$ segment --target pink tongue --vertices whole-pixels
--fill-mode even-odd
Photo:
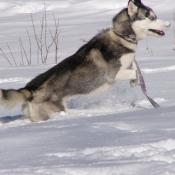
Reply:
[[[162,31],[156,30],[156,32],[160,35],[164,35],[166,34]]]
[[[166,34],[162,31],[153,29],[148,29],[151,31],[158,34],[159,35],[164,35]]]

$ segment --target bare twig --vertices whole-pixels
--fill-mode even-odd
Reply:
[[[148,46],[148,41],[146,37],[146,42],[147,48],[146,48],[149,52],[151,56],[153,56],[153,52],[151,48],[151,47]]]
[[[58,57],[58,38],[61,31],[58,31],[59,25],[59,19],[56,20],[54,13],[52,13],[54,21],[55,21],[55,34],[54,38],[51,34],[53,40],[55,44],[55,63],[57,63]]]
[[[33,27],[33,29],[35,37],[36,42],[39,48],[39,40],[36,34],[35,25],[34,26],[33,16],[31,12],[30,14]]]
[[[8,44],[7,45],[12,57],[15,64],[17,66],[15,59],[10,48]]]
[[[42,34],[43,26],[41,22],[41,31],[40,40],[38,37],[36,33],[35,24],[34,26],[33,16],[31,12],[30,14],[32,23],[34,35],[35,36],[35,40],[37,44],[39,50],[41,54],[41,59],[43,64],[42,53],[42,43],[41,45]],[[43,22],[43,18],[42,16],[42,20]]]
[[[39,49],[38,47],[37,54],[37,62],[39,65]]]
[[[153,53],[152,48],[149,48],[151,56],[153,56]]]
[[[56,50],[55,48],[55,52],[57,56],[57,49],[58,51],[57,47],[58,48],[56,40],[58,32],[58,28],[56,22],[56,20],[53,13],[52,13],[54,18],[55,24],[55,33],[53,38],[53,36],[49,28],[49,32],[50,32],[52,39],[52,41],[48,46],[47,41],[47,16],[45,3],[44,4],[45,19],[45,48],[46,52],[44,61],[46,64],[48,56],[50,49],[55,42]]]
[[[80,38],[81,41],[87,43],[89,41],[84,40],[86,39]]]
[[[146,40],[147,48],[145,49],[149,50],[148,43],[147,37]]]
[[[44,63],[43,50],[43,45],[45,45],[41,42],[43,42],[43,37],[44,23],[44,12],[42,18],[42,19],[40,23],[41,23],[41,27],[40,40],[40,44],[39,42],[40,46],[39,49],[42,63]]]
[[[26,27],[27,32],[30,45],[30,57],[29,61],[31,65],[32,60],[31,57],[31,53],[32,51],[31,46],[32,46],[30,37],[28,29]]]
[[[21,54],[22,61],[22,65],[24,65],[24,61],[23,56],[22,48],[20,40],[20,37],[19,39],[19,43]]]
[[[56,19],[54,15],[54,13],[52,13],[55,25],[55,29],[52,34],[52,32],[48,27],[47,15],[46,6],[45,0],[43,0],[44,4],[44,10],[40,23],[40,32],[38,35],[37,32],[36,27],[34,22],[32,13],[30,13],[30,14],[32,25],[34,35],[34,39],[37,45],[37,63],[39,64],[41,59],[41,63],[43,64],[47,63],[49,53],[52,46],[55,47],[55,62],[56,64],[59,57],[58,56],[58,38],[60,33],[59,28],[59,19]],[[27,63],[29,66],[32,62],[32,45],[31,36],[27,27],[26,26],[27,36],[28,34],[29,48],[29,55],[26,51],[23,44],[22,40],[19,36],[19,43],[21,55],[21,58],[20,65],[24,65],[25,63],[24,57],[25,58],[26,58]],[[9,63],[12,67],[12,64],[8,58],[5,54],[1,48],[0,50],[1,54]],[[15,64],[17,66],[15,59],[11,50],[8,44],[7,45],[7,46],[9,50]],[[50,35],[52,39],[50,43],[48,41],[48,32],[50,32]]]
[[[47,62],[47,58],[49,50],[48,51],[49,48],[47,46],[47,16],[46,7],[45,0],[44,1],[44,16],[45,30],[45,46],[46,54],[44,60],[45,64]]]
[[[1,54],[8,62],[12,67],[13,65],[12,64],[6,55],[0,47],[0,50],[2,54]]]
[[[22,48],[26,58],[28,65],[30,65],[30,62],[27,55],[24,47],[22,41],[20,37],[19,37]]]

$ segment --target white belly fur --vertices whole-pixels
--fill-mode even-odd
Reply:
[[[134,60],[135,53],[134,55],[134,53],[130,53],[128,54],[123,55],[120,59],[121,63],[120,71],[121,70],[125,70],[129,68],[130,66],[131,68],[132,63]]]

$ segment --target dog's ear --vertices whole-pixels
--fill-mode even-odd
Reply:
[[[130,0],[128,3],[128,15],[131,17],[137,13],[138,9],[138,8],[135,4],[134,2],[136,1]],[[140,3],[140,0],[139,1]],[[138,3],[138,2],[137,1],[137,3]]]

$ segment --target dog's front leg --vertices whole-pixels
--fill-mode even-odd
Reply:
[[[137,70],[125,69],[127,70],[119,70],[116,75],[115,80],[116,81],[131,80],[136,80],[137,78]]]
[[[138,73],[136,77],[137,77],[137,78],[133,80],[130,81],[130,86],[133,88],[137,86],[138,85],[140,85],[140,81],[138,75]],[[131,67],[132,70],[136,70],[137,73],[137,67],[135,61],[133,61]],[[145,72],[141,71],[143,77],[144,74],[144,73]]]
[[[116,81],[131,80],[130,82],[130,86],[133,87],[138,86],[136,85],[140,85],[140,82],[137,71],[137,67],[135,63],[136,62],[133,62],[130,69],[123,70],[119,70],[116,75],[115,80]],[[141,71],[141,72],[143,76],[143,71]]]

